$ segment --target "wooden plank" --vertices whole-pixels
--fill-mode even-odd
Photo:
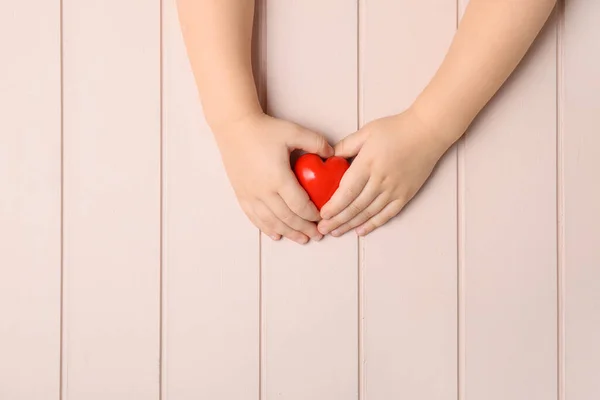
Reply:
[[[259,234],[241,211],[221,163],[219,152],[211,132],[204,119],[191,68],[187,56],[179,25],[175,0],[164,1],[164,148],[164,203],[163,360],[163,399],[213,399],[218,400],[241,399],[257,400],[259,390]]]
[[[464,144],[461,198],[464,202],[461,224],[465,239],[462,270],[464,286],[461,294],[464,317],[463,382],[465,399],[505,400],[557,399],[557,326],[556,131],[556,28],[554,20],[548,25],[519,68],[470,129]]]
[[[273,242],[265,235],[262,240],[262,304],[263,308],[262,345],[262,398],[311,399],[315,400],[356,398],[358,389],[357,288],[357,239],[352,234],[338,239],[329,237],[318,243],[312,242],[304,246],[285,240]],[[288,119],[325,134],[332,144],[357,129],[357,4],[345,0],[292,2],[288,1],[268,0],[267,5],[267,67],[266,81],[268,110],[271,115]]]
[[[563,353],[561,369],[564,373],[563,399],[580,400],[600,398],[600,381],[597,376],[600,369],[600,245],[600,189],[598,184],[600,167],[600,80],[598,73],[600,69],[600,44],[597,39],[600,34],[598,19],[600,12],[600,2],[566,1],[565,17],[561,53],[562,58],[561,97],[562,124],[561,137],[562,172],[561,213],[562,218],[561,266],[564,279],[561,283],[564,289],[562,293]]]
[[[427,184],[399,216],[365,238],[362,288],[363,328],[363,363],[362,390],[365,399],[401,398],[455,400],[457,391],[457,249],[456,209],[457,159],[454,147],[448,152]],[[454,34],[456,25],[456,3],[451,1],[428,0],[416,2],[366,2],[361,30],[361,55],[363,76],[362,99],[365,122],[400,112],[409,107],[440,65]]]
[[[71,399],[157,399],[159,395],[160,229],[160,2],[147,0],[121,1],[63,0],[64,52],[64,311],[63,397]]]
[[[0,399],[57,399],[59,395],[60,353],[61,216],[61,102],[60,41],[60,1],[27,0],[3,4],[0,14],[0,46],[2,53],[0,74],[0,188]]]

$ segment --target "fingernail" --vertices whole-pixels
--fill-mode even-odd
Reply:
[[[341,231],[337,229],[335,230],[334,230],[331,232],[332,236],[337,237],[341,235]]]
[[[317,234],[319,235],[314,236],[312,239],[316,241],[319,241],[323,239],[323,235],[321,234]]]
[[[275,235],[271,235],[273,236],[270,236],[272,240],[277,241],[281,238],[280,237]]]
[[[361,228],[357,228],[356,232],[358,236],[364,236],[366,233],[366,229],[363,227],[359,227]]]
[[[306,244],[308,242],[308,238],[307,237],[303,237],[298,239],[295,241],[299,244]]]
[[[329,229],[325,226],[326,227],[321,226],[319,228],[318,226],[318,231],[323,235],[327,235],[329,233]]]

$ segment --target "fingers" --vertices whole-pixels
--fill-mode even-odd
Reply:
[[[380,227],[400,212],[404,205],[404,202],[397,200],[390,203],[380,212],[374,216],[365,223],[359,227],[356,231],[359,236],[364,236],[368,234],[374,230]]]
[[[380,193],[376,184],[372,183],[375,181],[369,180],[366,185],[358,197],[339,213],[329,220],[322,220],[318,226],[319,232],[325,235],[343,225],[354,219],[357,215],[361,215],[370,211],[368,208]],[[374,214],[370,214],[369,218],[365,218],[363,222],[367,221]]]
[[[284,183],[279,190],[279,194],[292,212],[307,221],[317,221],[321,218],[318,210],[305,191],[300,185],[291,171],[290,172]]]
[[[299,149],[311,153],[317,154],[324,158],[330,157],[334,155],[334,151],[332,147],[322,135],[299,126],[292,136],[291,134],[287,144],[295,149]]]
[[[247,212],[246,214],[250,220],[260,231],[269,236],[272,240],[277,241],[281,239],[281,235],[277,233],[272,229],[262,222],[254,213],[255,212]]]
[[[331,231],[331,236],[338,237],[359,226],[363,224],[374,216],[381,212],[384,208],[389,202],[388,197],[384,194],[380,194],[368,207],[349,221],[345,223]]]
[[[348,170],[342,179],[338,188],[329,201],[325,204],[321,210],[321,217],[324,219],[330,219],[340,213],[358,197],[367,183],[369,176],[367,168],[364,168],[355,162]]]
[[[266,204],[273,212],[277,218],[292,229],[301,233],[317,241],[321,240],[324,237],[318,231],[315,223],[310,222],[301,218],[291,210],[279,195],[275,195],[268,199]]]
[[[334,149],[336,157],[337,156],[348,158],[356,156],[368,137],[368,132],[366,129],[362,129],[348,136],[336,144]]]
[[[258,220],[261,231],[271,236],[278,234],[300,244],[305,244],[309,240],[308,236],[298,231],[293,229],[281,220],[270,210],[266,204],[261,201],[254,203],[253,208],[254,213]]]

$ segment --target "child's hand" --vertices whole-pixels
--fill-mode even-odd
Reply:
[[[352,229],[358,227],[356,231],[358,235],[365,235],[384,224],[398,213],[417,192],[429,177],[436,163],[448,148],[409,110],[402,114],[373,121],[335,146],[335,155],[346,157],[357,156],[349,169],[344,176],[337,191],[321,211],[322,220],[317,226],[322,235],[331,232],[333,236],[339,236]]]
[[[290,167],[290,153],[295,149],[299,149],[326,157],[333,155],[333,149],[323,136],[293,123],[273,118],[262,113],[247,117],[242,120],[222,125],[214,129],[227,174],[242,208],[251,221],[262,231],[273,239],[278,240],[284,236],[303,245],[311,238],[319,240],[323,237],[318,231],[315,221],[320,220],[318,211],[298,182]]]

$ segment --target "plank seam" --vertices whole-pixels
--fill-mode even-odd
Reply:
[[[358,366],[357,371],[358,375],[357,386],[359,400],[367,400],[365,362],[365,346],[364,342],[365,326],[364,318],[365,296],[365,265],[366,239],[357,235],[357,243],[358,273],[357,279],[358,321],[357,331],[358,347]],[[357,0],[357,7],[357,88],[357,129],[363,128],[364,120],[364,57],[366,25],[366,0]]]
[[[163,0],[159,0],[159,85],[159,103],[160,110],[159,115],[160,121],[159,138],[160,142],[159,159],[159,172],[160,176],[159,195],[159,278],[159,366],[159,391],[158,396],[159,400],[168,397],[162,392],[167,390],[164,380],[166,379],[166,350],[164,341],[165,337],[164,327],[165,307],[164,267],[164,219],[165,215],[164,210],[164,184],[165,180],[164,169],[164,86],[164,17],[163,13],[164,7]]]
[[[267,65],[267,35],[267,0],[256,0],[255,7],[255,18],[258,18],[257,25],[258,40],[256,41],[258,54],[257,85],[259,100],[262,104],[264,113],[268,112],[266,83]],[[266,350],[264,333],[265,315],[263,296],[263,243],[261,231],[258,229],[258,394],[258,400],[266,398],[264,383],[266,376],[263,372],[264,365],[266,361]]]
[[[564,42],[563,38],[565,25],[565,5],[564,0],[559,0],[557,7],[557,14],[558,24],[556,34],[556,86],[556,169],[557,191],[557,303],[557,394],[558,400],[565,400],[566,396],[565,387],[565,320],[564,309],[565,280],[564,221],[564,174],[563,170],[564,144],[564,115],[563,111],[564,103]]]
[[[465,321],[466,317],[465,280],[466,276],[465,253],[466,240],[465,233],[465,210],[464,197],[466,175],[465,168],[465,147],[466,137],[462,137],[457,144],[457,171],[456,178],[457,190],[456,194],[457,208],[457,312],[457,375],[457,400],[466,400],[465,382],[466,364],[466,352]],[[456,0],[455,29],[457,32],[460,23],[461,15],[461,0]]]
[[[59,27],[60,81],[60,309],[59,324],[60,328],[59,341],[59,400],[66,399],[66,394],[62,394],[66,388],[63,382],[66,376],[64,363],[66,358],[64,355],[65,348],[64,339],[64,291],[64,230],[64,48],[63,43],[64,39],[63,8],[63,0],[59,0]]]

